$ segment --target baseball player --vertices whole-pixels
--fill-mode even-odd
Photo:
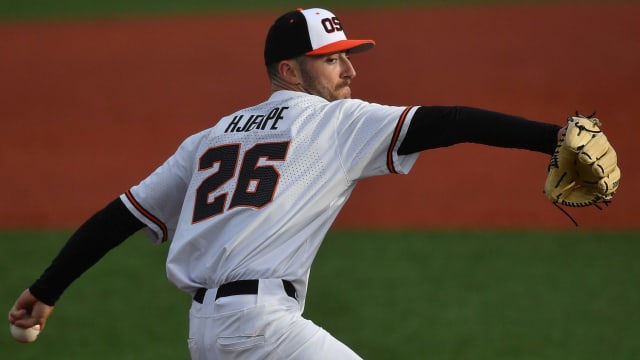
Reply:
[[[553,154],[561,126],[475,108],[434,106],[388,106],[352,99],[350,85],[357,75],[349,56],[373,48],[375,41],[347,39],[341,20],[325,9],[298,9],[280,16],[268,30],[263,56],[271,84],[271,96],[263,102],[224,117],[214,126],[187,138],[170,158],[147,177],[103,208],[79,227],[42,275],[19,296],[8,317],[12,324],[25,328],[39,324],[43,330],[57,300],[73,281],[131,235],[142,229],[154,243],[171,242],[166,265],[169,281],[193,298],[190,314],[189,347],[192,359],[360,359],[355,352],[302,315],[312,262],[327,231],[359,181],[372,176],[409,173],[421,151],[467,142]]]

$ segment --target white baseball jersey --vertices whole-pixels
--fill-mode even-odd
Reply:
[[[121,196],[129,210],[148,226],[147,233],[156,242],[171,240],[167,263],[167,276],[177,287],[192,294],[200,287],[213,288],[230,281],[246,279],[286,279],[294,282],[300,303],[304,303],[311,264],[328,230],[359,180],[368,177],[392,173],[408,173],[419,155],[398,156],[397,152],[416,108],[387,106],[351,99],[329,102],[320,97],[292,91],[277,91],[265,102],[222,118],[217,125],[190,137],[183,142],[176,153],[147,178]]]

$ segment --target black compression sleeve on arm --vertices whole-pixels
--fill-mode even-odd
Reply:
[[[558,125],[539,122],[530,120],[520,117],[492,111],[469,107],[451,106],[422,106],[416,110],[409,127],[408,132],[398,151],[399,155],[404,155],[416,152],[468,142],[501,147],[525,149],[549,154],[553,154],[557,141],[557,134],[561,127]]]
[[[120,244],[135,232],[143,228],[144,224],[129,211],[121,200],[117,198],[90,218],[72,235],[51,264],[29,289],[36,298],[48,305],[53,306],[68,286],[76,279],[97,262],[109,251]]]

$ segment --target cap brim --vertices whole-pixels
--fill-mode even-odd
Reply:
[[[346,51],[348,51],[351,53],[356,53],[365,51],[370,49],[374,47],[375,43],[373,40],[341,40],[324,46],[306,53],[304,55],[324,55]]]

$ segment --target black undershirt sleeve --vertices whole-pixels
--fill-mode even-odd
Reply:
[[[398,151],[400,156],[425,150],[449,146],[460,143],[475,143],[499,147],[525,149],[552,155],[557,142],[557,135],[562,126],[539,122],[520,117],[492,111],[469,107],[453,106],[422,106],[416,110],[406,135]]]
[[[101,210],[88,219],[69,239],[49,266],[40,277],[29,288],[32,294],[39,300],[52,307],[62,294],[71,283],[97,262],[112,249],[120,244],[134,233],[143,228],[144,224],[129,211],[121,200],[117,198]]]

